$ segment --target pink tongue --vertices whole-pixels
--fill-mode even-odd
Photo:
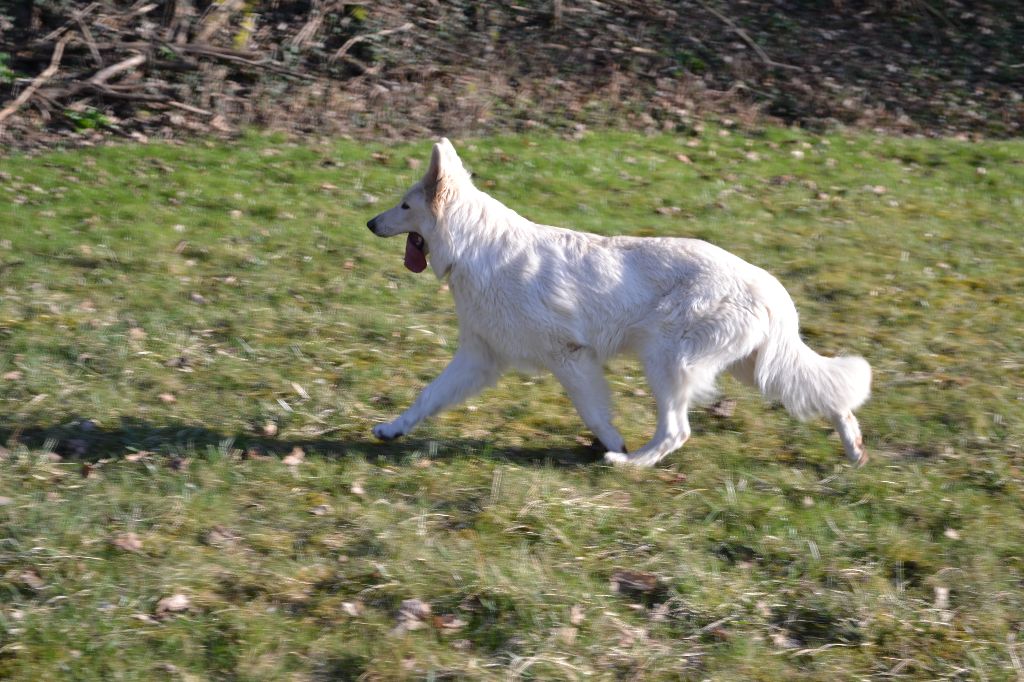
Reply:
[[[413,242],[414,236],[410,233],[407,239],[404,262],[405,266],[414,273],[422,272],[427,266],[425,255],[423,251],[415,246]]]

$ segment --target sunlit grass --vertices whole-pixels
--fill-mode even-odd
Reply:
[[[338,141],[299,144],[257,134],[235,144],[111,148],[0,160],[0,438],[0,675],[20,679],[385,679],[398,678],[860,679],[885,675],[925,678],[1012,679],[1024,609],[1023,454],[1024,143],[901,139],[769,129],[759,134],[710,129],[688,137],[594,132],[578,142],[536,136],[454,141],[479,185],[533,220],[605,233],[698,236],[776,273],[798,301],[805,338],[821,352],[864,354],[875,370],[874,396],[860,413],[872,464],[856,472],[843,467],[840,444],[823,423],[800,424],[729,379],[721,388],[739,404],[728,419],[697,410],[692,441],[653,471],[620,471],[596,463],[578,418],[552,378],[517,375],[422,428],[409,441],[383,446],[368,437],[372,424],[392,417],[446,364],[458,342],[451,300],[440,281],[402,269],[402,243],[374,238],[364,224],[420,174],[430,145],[387,146]],[[620,428],[635,448],[655,426],[651,401],[636,363],[620,359],[609,370]],[[613,592],[609,582],[621,568],[657,575],[660,586],[650,593]],[[406,633],[396,629],[401,602],[427,601],[437,617]],[[188,610],[157,615],[159,599],[187,594]],[[134,532],[143,548],[131,553],[113,543]],[[293,467],[280,461],[298,445],[306,455]]]

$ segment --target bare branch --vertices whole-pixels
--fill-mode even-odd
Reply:
[[[57,73],[64,51],[65,47],[72,37],[70,34],[65,33],[55,47],[48,67],[36,77],[28,87],[12,102],[0,112],[0,126],[10,116],[23,106],[39,88]]]

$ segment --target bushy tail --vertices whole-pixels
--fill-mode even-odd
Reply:
[[[870,395],[871,371],[869,364],[862,357],[850,356],[827,358],[820,355],[803,343],[798,333],[798,315],[788,295],[782,300],[775,296],[769,311],[770,320],[767,341],[758,349],[754,373],[755,382],[765,396],[781,402],[792,415],[801,420],[821,415],[833,419],[850,413],[866,401]]]

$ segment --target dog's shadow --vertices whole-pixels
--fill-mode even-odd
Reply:
[[[370,461],[399,465],[408,464],[422,457],[440,460],[470,455],[534,466],[577,467],[602,461],[603,450],[598,447],[497,447],[490,443],[476,439],[442,440],[412,437],[390,442],[379,442],[369,435],[364,439],[334,439],[327,437],[270,437],[248,432],[230,433],[195,424],[172,422],[157,425],[132,417],[123,417],[116,426],[101,426],[89,420],[74,420],[59,424],[16,425],[0,422],[0,442],[11,448],[21,445],[33,449],[54,452],[66,460],[90,462],[106,459],[118,459],[137,451],[146,451],[165,456],[170,461],[177,457],[235,450],[252,457],[285,456],[297,446],[314,457],[337,459],[359,457]]]

